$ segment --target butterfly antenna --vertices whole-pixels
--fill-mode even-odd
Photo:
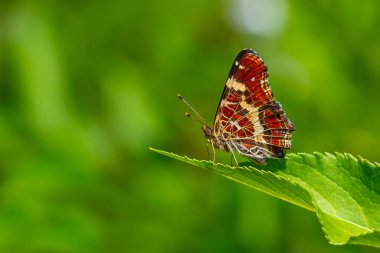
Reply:
[[[196,119],[195,117],[196,120],[205,125],[207,125],[205,121],[195,109],[186,101],[182,95],[178,94],[179,99],[183,101],[191,110],[193,112],[194,112],[197,117]],[[191,116],[187,111],[185,114],[186,116],[191,118]]]

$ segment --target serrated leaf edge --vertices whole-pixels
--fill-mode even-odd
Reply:
[[[323,230],[326,238],[331,244],[338,245],[342,245],[346,244],[353,238],[357,238],[364,235],[374,233],[376,230],[371,229],[344,219],[340,217],[325,211],[321,210],[317,207],[315,202],[315,198],[305,186],[294,181],[290,178],[287,178],[281,175],[274,174],[273,172],[253,167],[254,166],[242,166],[236,167],[225,164],[219,163],[215,163],[214,166],[220,166],[228,168],[232,170],[243,169],[250,170],[248,171],[255,170],[263,174],[266,173],[270,174],[280,180],[284,180],[303,189],[310,197],[311,201],[315,208],[313,209],[308,208],[308,207],[281,197],[275,195],[271,193],[252,186],[241,181],[231,178],[226,175],[221,175],[230,179],[234,181],[255,189],[261,192],[263,192],[274,197],[293,204],[304,208],[308,210],[316,213],[320,222],[320,211],[330,216],[355,226],[366,231],[356,236],[348,237],[346,241],[338,243],[332,241],[327,237],[328,233],[326,233],[324,225],[321,223],[322,230]],[[301,158],[305,157],[314,158],[320,158],[328,157],[336,159],[341,158],[350,160],[355,163],[361,163],[373,168],[379,168],[380,164],[376,162],[373,163],[359,155],[356,158],[353,154],[345,153],[335,152],[335,155],[328,152],[313,152],[312,154],[308,153],[290,153],[284,158],[288,160],[290,156]],[[155,152],[175,158],[178,160],[183,161],[183,159],[193,162],[192,165],[198,166],[197,162],[200,163],[207,163],[212,166],[213,162],[205,160],[199,160],[194,158],[190,158],[186,156],[181,156],[172,152],[164,151],[149,147],[149,149]]]

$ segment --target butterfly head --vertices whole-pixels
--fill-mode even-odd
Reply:
[[[212,128],[211,127],[207,125],[203,125],[202,128],[204,135],[208,141],[211,141],[213,137],[212,130]]]
[[[221,150],[227,151],[228,149],[228,147],[226,141],[222,139],[223,138],[217,136],[213,133],[213,129],[209,126],[207,125],[203,125],[202,128],[204,135],[208,142],[212,144],[215,147]]]

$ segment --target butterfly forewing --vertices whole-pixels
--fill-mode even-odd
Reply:
[[[267,68],[258,54],[250,49],[245,49],[239,53],[234,62],[231,69],[215,116],[213,130],[213,135],[223,140],[242,155],[255,160],[261,163],[265,163],[265,158],[270,157],[283,157],[287,149],[291,148],[291,134],[294,130],[293,125],[286,116],[284,111],[279,103],[275,101],[269,85]]]

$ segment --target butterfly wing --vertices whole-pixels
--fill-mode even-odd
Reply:
[[[275,99],[269,85],[267,68],[258,54],[250,49],[245,49],[239,53],[234,62],[231,69],[214,119],[213,134],[217,136],[242,155],[264,164],[267,157],[275,157],[280,158],[284,156],[287,149],[291,148],[291,135],[294,130],[294,128],[281,106]]]

